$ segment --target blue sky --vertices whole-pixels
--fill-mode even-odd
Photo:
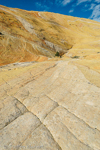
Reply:
[[[39,11],[45,11],[58,13],[68,15],[77,17],[86,18],[92,19],[100,22],[100,0],[0,0],[0,4],[5,6],[17,8],[28,10]]]

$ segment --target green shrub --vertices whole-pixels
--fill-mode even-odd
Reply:
[[[55,56],[59,57],[60,55],[58,51],[57,51],[55,55]]]
[[[70,58],[74,58],[78,59],[80,57],[78,56],[74,56]]]

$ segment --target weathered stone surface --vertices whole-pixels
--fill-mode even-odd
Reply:
[[[32,113],[28,112],[23,115],[19,117],[3,129],[0,132],[0,144],[1,150],[11,149],[15,149],[15,150],[19,149],[19,148],[24,141],[29,135],[33,131],[40,125],[40,122]]]
[[[83,19],[46,12],[30,12],[22,10],[8,8],[0,5],[0,67],[0,139],[0,150],[39,150],[100,150],[100,44],[99,46],[100,38],[100,23]],[[62,52],[66,53],[69,48],[71,50],[61,58],[55,58],[49,59],[46,57],[50,57],[54,56],[56,51]],[[43,61],[48,60],[40,63],[35,61]],[[8,65],[2,66],[4,64]]]
[[[24,142],[19,149],[20,150],[26,149],[29,150],[33,149],[35,150],[39,149],[44,150],[48,150],[46,149],[51,150],[61,150],[61,149],[58,144],[57,144],[49,131],[44,125],[40,125],[35,131],[33,131],[27,139],[27,140],[24,141]]]
[[[16,98],[11,97],[7,96],[9,97],[0,100],[0,129],[4,128],[6,126],[11,123],[11,122],[17,118],[21,115],[28,111],[24,105],[19,102]]]
[[[65,50],[60,47],[59,45],[55,45],[55,44],[46,40],[45,39],[46,46],[49,46],[47,47],[51,49],[55,52],[62,52],[63,54],[67,52],[68,49],[66,47]],[[69,47],[72,48],[72,46]]]
[[[11,63],[21,62],[32,61],[41,61],[48,60],[48,58],[53,58],[58,50],[61,54],[61,57],[64,53],[65,57],[72,58],[76,57],[81,58],[85,61],[88,60],[94,60],[92,62],[94,65],[95,61],[96,60],[100,60],[100,46],[99,42],[100,42],[99,36],[100,38],[100,23],[95,21],[84,19],[58,14],[51,13],[47,12],[43,12],[25,11],[26,10],[8,8],[0,5],[0,39],[0,66],[5,65]],[[98,66],[100,70],[100,61],[99,62]],[[86,63],[87,67],[90,64]]]
[[[40,149],[47,150],[45,149],[60,150],[96,150],[100,150],[100,110],[100,87],[98,87],[86,78],[84,74],[74,62],[61,60],[63,61],[51,61],[29,65],[25,63],[24,70],[16,65],[16,70],[12,64],[8,75],[11,76],[17,69],[17,76],[13,76],[13,79],[9,78],[6,78],[6,83],[2,80],[0,88],[1,88],[3,93],[2,98],[0,101],[0,112],[1,116],[0,121],[1,126],[0,137],[0,142],[1,150],[12,149],[19,150],[26,149],[28,150],[33,149],[37,150]],[[6,65],[5,75],[7,73],[10,66],[9,64],[8,69]]]

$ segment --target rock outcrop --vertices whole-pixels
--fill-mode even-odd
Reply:
[[[41,61],[48,60],[48,58],[50,58],[54,57],[57,51],[61,53],[61,55],[65,54],[65,56],[70,57],[70,56],[74,57],[75,55],[79,56],[84,59],[100,59],[100,46],[99,42],[100,38],[100,23],[99,23],[95,21],[84,19],[68,16],[57,14],[46,12],[40,12],[28,11],[17,9],[8,8],[0,5],[0,59],[0,65],[5,65],[11,63],[31,61]]]
[[[100,150],[100,44],[99,46],[100,38],[100,23],[90,20],[78,18],[45,12],[36,12],[30,11],[30,12],[18,9],[14,9],[0,6],[0,150],[73,150]],[[62,58],[53,58],[53,57],[57,51],[60,53],[64,54]]]
[[[92,81],[86,79],[85,74],[82,73],[81,68],[85,66],[80,65],[80,69],[74,62],[65,60],[60,61],[52,61],[37,63],[28,63],[7,65],[7,66],[1,68],[1,75],[0,98],[1,96],[0,105],[0,149],[3,150],[9,149],[20,150],[28,149],[26,150],[34,149],[38,150],[39,149],[48,150],[46,149],[57,150],[100,150],[100,112],[99,114],[100,107],[100,86],[97,87]],[[95,77],[98,74],[94,71]],[[87,68],[88,72],[92,71]],[[100,77],[98,81],[100,83]]]

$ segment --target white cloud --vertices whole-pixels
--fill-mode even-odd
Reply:
[[[77,5],[78,5],[85,2],[92,2],[92,0],[77,0]],[[100,3],[100,0],[94,0],[94,3]]]
[[[73,0],[63,0],[62,3],[63,7],[64,6],[71,2]]]
[[[100,0],[95,0],[95,2],[100,3]]]
[[[40,4],[42,3],[36,2],[35,4],[38,9],[43,9],[41,10],[46,11],[50,8],[48,6],[44,5]]]
[[[65,6],[69,3],[73,1],[74,0],[56,0],[55,3],[56,5],[61,6]]]
[[[92,3],[89,9],[89,10],[93,10],[96,5],[97,4]]]
[[[68,12],[71,13],[75,10],[73,9],[72,9]]]
[[[97,4],[93,10],[92,15],[91,14],[90,19],[92,19],[100,22],[100,3],[98,6]]]
[[[90,2],[92,0],[78,0],[77,5],[78,5],[84,2]]]

